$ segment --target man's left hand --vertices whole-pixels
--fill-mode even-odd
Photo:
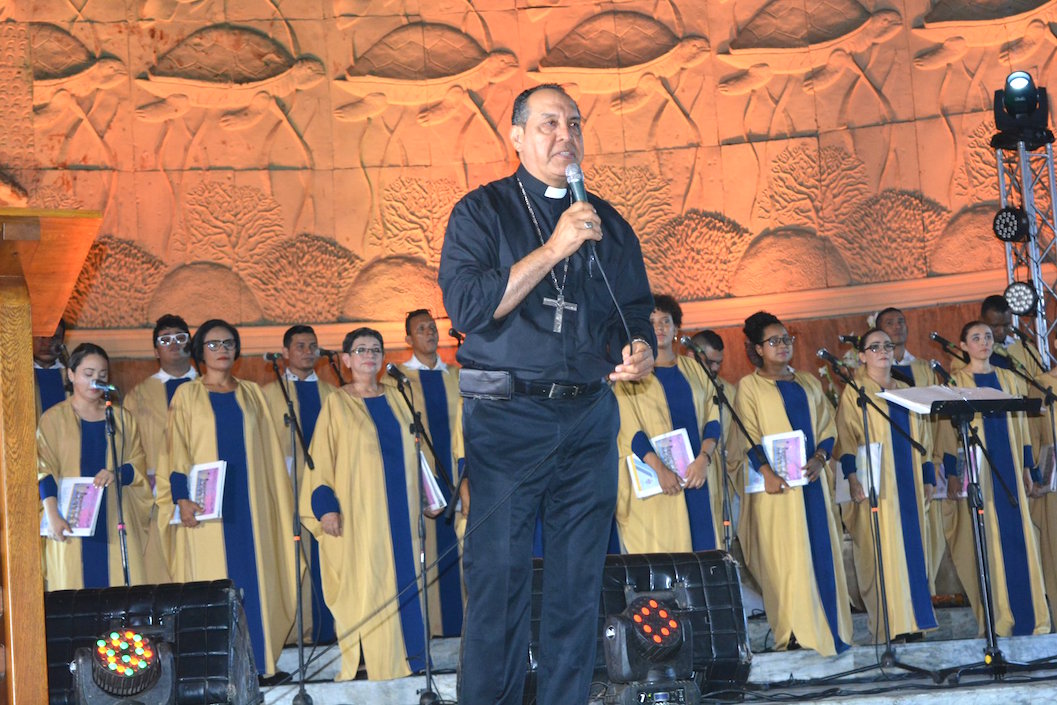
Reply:
[[[644,378],[652,372],[654,367],[654,357],[652,349],[648,344],[642,341],[633,341],[632,345],[624,346],[622,353],[623,363],[617,366],[609,376],[610,381],[636,381]]]

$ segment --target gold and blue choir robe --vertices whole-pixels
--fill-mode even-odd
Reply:
[[[682,420],[677,427],[686,428],[694,458],[698,456],[703,438],[717,438],[720,431],[718,410],[714,403],[714,389],[711,382],[695,361],[679,355],[673,368],[655,368],[654,374],[638,382],[621,382],[614,386],[621,422],[618,438],[618,492],[616,520],[624,553],[679,552],[716,549],[722,542],[711,497],[713,485],[706,470],[706,484],[701,488],[683,491],[677,495],[658,494],[644,499],[635,498],[627,463],[628,456],[634,454],[641,458],[653,451],[650,438],[675,430],[676,419]]]
[[[294,514],[292,492],[270,412],[260,386],[240,379],[234,392],[211,393],[199,378],[178,388],[172,399],[167,432],[168,450],[157,472],[157,518],[172,577],[179,582],[231,579],[242,595],[257,667],[261,674],[271,675],[294,620],[296,579],[292,529]],[[222,519],[201,522],[193,529],[169,522],[180,513],[173,497],[187,496],[187,479],[193,464],[227,460]]]
[[[115,444],[119,458],[115,466],[105,429],[105,421],[83,422],[74,409],[70,399],[51,407],[41,418],[37,429],[38,475],[41,497],[54,496],[64,477],[94,477],[101,469],[119,467],[117,477],[121,482],[130,580],[131,584],[144,584],[146,579],[142,557],[142,549],[150,516],[152,499],[144,468],[145,460],[135,419],[119,406],[115,406]],[[44,543],[44,576],[48,591],[124,585],[117,521],[118,515],[116,487],[112,484],[104,490],[105,502],[101,505],[94,536],[82,538],[68,537],[64,543],[48,539]]]
[[[1032,518],[1039,532],[1039,544],[1045,589],[1051,606],[1057,606],[1057,492],[1047,492],[1038,498],[1029,498]],[[1044,413],[1034,420],[1035,442],[1032,447],[1039,448],[1054,443],[1054,434],[1051,416],[1052,408],[1043,405]],[[1052,370],[1040,376],[1038,380],[1042,386],[1057,390],[1057,374]],[[1040,474],[1039,481],[1043,479]]]
[[[932,606],[925,552],[925,515],[924,484],[936,484],[930,420],[875,396],[883,389],[865,374],[858,381],[870,399],[874,400],[902,430],[926,449],[923,455],[873,407],[868,407],[869,439],[871,443],[881,443],[881,478],[877,488],[878,522],[890,635],[908,634],[938,627]],[[876,566],[876,553],[869,501],[870,485],[868,470],[857,466],[859,448],[866,440],[858,394],[850,385],[843,390],[837,413],[837,440],[835,457],[840,460],[841,470],[846,476],[854,472],[867,495],[861,503],[849,502],[841,506],[844,523],[853,540],[854,560],[859,590],[868,612],[870,632],[877,638],[884,638],[878,631],[880,600]],[[893,382],[892,389],[907,388],[902,382]]]
[[[410,380],[414,401],[439,458],[432,456],[423,442],[423,452],[438,479],[438,483],[448,502],[458,502],[458,493],[450,497],[449,486],[455,488],[461,474],[460,469],[463,461],[461,416],[462,400],[458,387],[458,368],[450,366],[443,370],[426,370],[402,364],[401,368]],[[431,591],[429,608],[431,633],[440,636],[460,636],[462,631],[464,597],[461,561],[461,537],[466,522],[461,512],[456,512],[451,523],[442,518],[427,523],[427,564],[432,564],[439,556],[443,556],[434,569],[430,571],[430,581],[438,586]],[[387,383],[396,381],[389,377],[385,377]]]
[[[736,542],[736,510],[740,505],[743,488],[738,486],[733,477],[726,472],[725,461],[720,455],[720,445],[717,444],[708,473],[708,480],[710,484],[710,498],[712,505],[712,515],[717,527],[717,547],[724,549],[724,485],[725,483],[730,503],[728,520],[731,522],[730,529],[732,540]],[[733,423],[729,409],[725,407],[721,410],[717,407],[717,418],[721,418],[721,431],[725,448],[729,451],[734,437],[732,433]],[[731,405],[735,404],[736,386],[725,380],[717,377],[723,389],[724,395]],[[740,554],[740,546],[734,552]]]
[[[303,523],[318,539],[324,594],[334,617],[342,658],[338,681],[354,679],[362,656],[370,680],[383,680],[404,677],[425,668],[423,603],[419,591],[419,548],[418,523],[421,512],[419,489],[419,462],[410,430],[411,416],[395,388],[385,385],[381,396],[363,399],[342,390],[329,396],[321,411],[310,451],[316,466],[301,489],[299,506]],[[342,515],[342,535],[337,537],[323,533],[319,519],[332,511]]]
[[[302,597],[304,634],[314,643],[333,643],[336,639],[333,618],[324,600],[319,569],[319,557],[318,544],[310,532],[302,530],[303,557],[308,568],[305,573]],[[283,379],[306,443],[310,444],[322,404],[326,397],[337,390],[335,386],[319,378],[314,373],[304,382],[287,371]],[[288,469],[295,458],[298,484],[304,482],[305,464],[304,452],[299,443],[294,454],[291,437],[291,426],[286,425],[286,416],[289,410],[278,381],[269,383],[262,389],[269,406],[282,452]]]
[[[34,384],[36,412],[38,421],[44,412],[65,400],[68,396],[66,387],[67,381],[67,370],[60,362],[55,362],[51,367],[45,368],[34,362]]]
[[[761,586],[768,622],[774,635],[776,649],[785,649],[794,634],[800,645],[830,656],[848,649],[853,631],[842,553],[842,536],[833,513],[827,464],[816,481],[772,495],[763,492],[744,495],[738,532],[745,559]],[[759,444],[763,436],[800,430],[805,433],[808,459],[819,448],[832,451],[836,433],[832,405],[826,398],[819,380],[798,370],[791,381],[778,381],[766,378],[757,371],[742,378],[738,383],[735,407],[753,443]],[[757,444],[751,453],[746,451],[747,443],[740,442],[731,448],[731,466],[737,469],[747,461],[758,468],[763,451]]]
[[[972,421],[995,466],[984,460],[978,475],[984,507],[984,521],[996,635],[1003,636],[1047,633],[1050,628],[1038,543],[1025,492],[1025,478],[1034,462],[1030,433],[1025,413],[975,415]],[[984,620],[979,588],[971,517],[967,499],[944,499],[942,509],[948,544],[955,567],[982,631]],[[976,376],[966,367],[952,374],[952,385],[960,387],[990,386],[1017,396],[1025,395],[1024,383],[1007,370],[997,367],[990,373]],[[959,438],[947,421],[941,437],[944,467],[950,491],[963,480],[957,475]],[[1003,485],[994,481],[993,474],[998,474],[1013,497],[1011,504]]]
[[[166,452],[165,432],[168,420],[169,402],[177,387],[198,375],[192,367],[185,377],[173,378],[162,371],[144,380],[133,388],[124,401],[125,408],[136,418],[146,459],[146,470],[148,478],[153,484],[162,454]],[[148,583],[166,583],[172,580],[165,557],[160,545],[160,536],[157,522],[152,520],[149,525],[147,537],[143,548],[143,557]]]
[[[930,501],[925,504],[925,553],[929,579],[930,591],[935,594],[935,584],[946,548],[946,541],[940,503]],[[911,359],[908,364],[893,364],[893,372],[899,372],[913,381],[914,387],[925,387],[939,384],[939,379],[927,360],[915,358],[907,353]],[[938,420],[934,418],[929,422],[935,453]],[[935,467],[940,467],[942,463],[942,453],[931,458]]]

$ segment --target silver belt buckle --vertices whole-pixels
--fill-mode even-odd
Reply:
[[[561,385],[557,383],[552,382],[549,389],[547,397],[549,399],[561,398],[561,394],[563,389],[567,385]]]

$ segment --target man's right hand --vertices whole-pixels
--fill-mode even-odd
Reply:
[[[572,255],[588,240],[602,241],[601,221],[594,207],[588,202],[574,202],[561,216],[552,234],[544,246],[551,252],[556,263]]]

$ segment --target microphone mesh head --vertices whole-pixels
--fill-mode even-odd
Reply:
[[[584,178],[582,170],[579,164],[575,163],[570,163],[565,170],[565,175],[568,183],[578,182],[582,182]]]

